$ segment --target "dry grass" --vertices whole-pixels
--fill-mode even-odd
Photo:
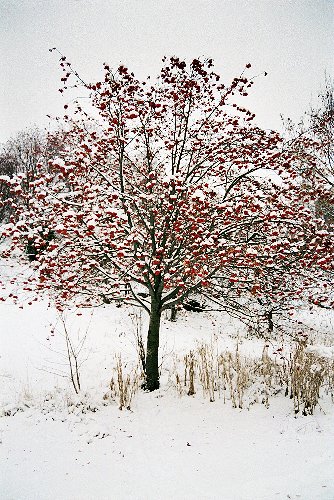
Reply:
[[[298,413],[301,411],[303,415],[312,414],[319,401],[320,395],[320,389],[326,385],[331,389],[333,388],[332,384],[333,378],[333,365],[325,358],[320,357],[312,352],[307,352],[305,343],[300,342],[297,346],[292,356],[289,364],[290,372],[290,397],[293,399],[295,412]]]
[[[104,400],[109,399],[116,400],[121,411],[124,408],[130,410],[132,401],[134,396],[139,389],[142,382],[141,370],[136,366],[127,373],[125,372],[126,366],[122,363],[121,355],[116,355],[116,365],[113,371],[114,373],[110,381],[110,392],[105,395]]]
[[[192,350],[182,359],[175,358],[172,379],[172,383],[180,396],[187,394],[193,396],[200,390],[211,403],[220,397],[225,402],[229,400],[234,408],[249,408],[252,404],[259,403],[269,407],[270,399],[280,393],[290,397],[293,401],[294,410],[296,414],[300,412],[304,415],[313,414],[315,408],[319,403],[321,391],[331,395],[333,401],[334,387],[334,361],[328,359],[307,350],[306,342],[297,342],[288,359],[283,357],[270,358],[265,346],[261,357],[257,359],[241,356],[238,344],[235,351],[218,353],[216,344],[203,344]]]

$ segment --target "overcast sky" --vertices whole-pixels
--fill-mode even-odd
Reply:
[[[30,0],[0,0],[1,81],[0,141],[4,141],[16,132],[32,124],[47,125],[46,114],[61,114],[65,98],[57,92],[60,76],[56,54],[47,50],[54,46],[58,47],[86,79],[91,81],[99,77],[101,65],[105,61],[114,66],[121,62],[127,65],[141,77],[157,73],[163,55],[176,55],[180,57],[191,58],[201,55],[213,57],[221,74],[228,80],[239,73],[245,63],[251,62],[255,73],[267,70],[268,77],[258,79],[246,105],[258,115],[258,123],[267,128],[280,128],[280,112],[296,120],[308,106],[311,98],[315,98],[324,80],[325,71],[334,76],[334,1],[329,0]]]

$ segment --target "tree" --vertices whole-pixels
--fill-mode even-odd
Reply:
[[[301,159],[297,166],[297,173],[302,189],[311,192],[316,216],[324,220],[324,229],[329,232],[333,232],[334,226],[334,105],[334,90],[333,81],[330,77],[326,77],[324,87],[318,96],[318,102],[309,107],[298,124],[294,124],[289,118],[286,122],[286,129],[289,134],[289,148]],[[333,265],[329,269],[325,270],[318,281],[311,275],[309,280],[305,279],[306,287],[310,290],[309,301],[321,307],[334,307],[332,283],[333,279]]]
[[[13,158],[7,155],[3,151],[0,154],[0,174],[2,177],[6,176],[10,179],[16,174],[17,166],[15,161],[13,161]],[[0,186],[0,223],[7,217],[10,208],[7,202],[5,205],[5,200],[8,200],[10,194],[10,190],[8,185],[2,182]]]
[[[319,94],[320,102],[320,106],[311,108],[308,114],[309,124],[309,133],[317,145],[317,153],[318,161],[316,167],[316,172],[330,187],[330,196],[321,197],[317,202],[317,210],[325,219],[329,223],[334,223],[334,130],[334,88],[333,81],[328,77],[325,82],[325,89]]]
[[[312,106],[304,115],[298,124],[294,124],[289,118],[285,123],[287,131],[290,135],[290,147],[300,154],[303,159],[299,165],[299,173],[302,177],[306,186],[313,190],[316,183],[318,192],[318,196],[316,204],[316,208],[319,215],[325,218],[325,220],[332,226],[334,219],[334,165],[334,88],[332,79],[327,77],[325,81],[325,86],[318,96],[319,100],[317,104]]]
[[[166,60],[156,81],[141,82],[122,65],[114,73],[106,63],[103,81],[87,85],[62,55],[60,61],[63,72],[61,93],[68,89],[69,79],[88,92],[92,111],[76,103],[71,116],[65,104],[67,129],[65,150],[46,166],[39,163],[40,172],[33,185],[34,193],[22,194],[26,201],[19,206],[19,222],[6,225],[3,234],[11,237],[12,249],[29,237],[40,251],[34,264],[36,271],[36,290],[46,290],[54,295],[59,309],[72,299],[80,306],[123,300],[143,307],[149,315],[146,358],[146,388],[151,391],[159,388],[159,335],[162,312],[178,304],[194,293],[206,290],[214,298],[219,287],[219,297],[228,297],[232,289],[240,296],[251,288],[254,292],[261,290],[261,277],[272,268],[283,269],[287,262],[295,262],[290,268],[296,273],[304,266],[330,267],[328,232],[323,229],[323,221],[315,217],[315,210],[306,203],[312,198],[309,191],[302,190],[296,180],[296,163],[300,159],[288,149],[275,131],[264,131],[253,124],[254,114],[235,101],[246,96],[254,80],[245,76],[251,65],[247,64],[243,73],[226,87],[214,71],[212,60],[195,59],[189,64],[175,57]],[[317,254],[307,245],[318,238]],[[50,229],[55,233],[55,239],[48,241]]]
[[[37,165],[43,160],[47,165],[47,161],[57,156],[61,150],[64,138],[63,134],[60,130],[52,135],[46,133],[35,127],[36,128],[27,129],[18,133],[2,145],[0,153],[0,176],[4,179],[12,179],[16,176],[20,175],[24,177],[24,182],[21,183],[19,193],[21,189],[26,192],[31,188],[30,184],[35,180],[37,173]],[[14,207],[16,202],[20,202],[21,197],[16,195],[15,190],[9,190],[10,183],[3,182],[0,186],[0,221],[8,218],[10,213]],[[8,198],[12,195],[10,200]]]
[[[316,107],[312,107],[310,111],[307,114],[310,125],[310,134],[318,143],[319,159],[317,167],[318,172],[334,189],[334,86],[333,82],[330,78],[326,78],[324,90],[319,94],[320,104]]]

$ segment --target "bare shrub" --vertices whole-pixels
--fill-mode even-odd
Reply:
[[[135,315],[134,322],[135,320],[135,338],[136,348],[138,356],[139,362],[143,376],[145,376],[144,375],[146,371],[146,352],[145,345],[142,332],[142,320],[141,311],[140,309],[139,314],[140,315]]]
[[[65,336],[67,353],[68,361],[70,372],[70,377],[72,385],[77,395],[79,393],[81,388],[80,377],[80,372],[79,355],[81,350],[82,344],[79,349],[75,349],[71,340],[70,337],[65,320],[61,315],[61,323],[62,321]]]
[[[40,370],[69,380],[77,396],[81,391],[82,387],[81,374],[82,365],[87,361],[89,354],[85,346],[90,327],[90,320],[85,330],[82,334],[79,328],[75,335],[68,323],[68,319],[64,313],[59,313],[58,320],[54,325],[50,324],[51,330],[51,336],[58,335],[63,338],[65,344],[64,348],[53,348],[50,344],[45,347],[60,360],[46,360],[46,365],[38,368]],[[61,327],[58,326],[60,322]],[[50,340],[48,336],[47,340]]]

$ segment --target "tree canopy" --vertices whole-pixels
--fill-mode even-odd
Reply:
[[[240,104],[254,83],[254,78],[247,76],[252,65],[247,64],[241,75],[226,86],[215,71],[212,60],[193,59],[189,64],[175,57],[166,60],[157,79],[140,82],[124,65],[113,71],[105,63],[103,79],[93,84],[84,82],[63,55],[60,62],[63,71],[61,94],[73,84],[87,91],[89,104],[66,105],[64,146],[57,158],[41,160],[37,166],[39,172],[28,193],[20,188],[24,174],[10,180],[3,178],[25,202],[15,202],[16,218],[4,227],[3,234],[11,237],[12,249],[32,242],[36,251],[36,290],[49,290],[60,309],[72,299],[80,306],[124,300],[142,306],[150,315],[147,349],[146,387],[151,391],[159,386],[158,354],[161,313],[196,292],[204,291],[220,302],[231,296],[270,294],[287,272],[295,287],[282,286],[279,292],[298,295],[305,285],[305,270],[312,270],[314,281],[332,267],[332,235],[322,218],[317,217],[314,202],[323,188],[320,181],[310,189],[300,180],[300,165],[305,159],[300,148],[291,148],[277,132],[264,130],[255,125],[253,113]]]

